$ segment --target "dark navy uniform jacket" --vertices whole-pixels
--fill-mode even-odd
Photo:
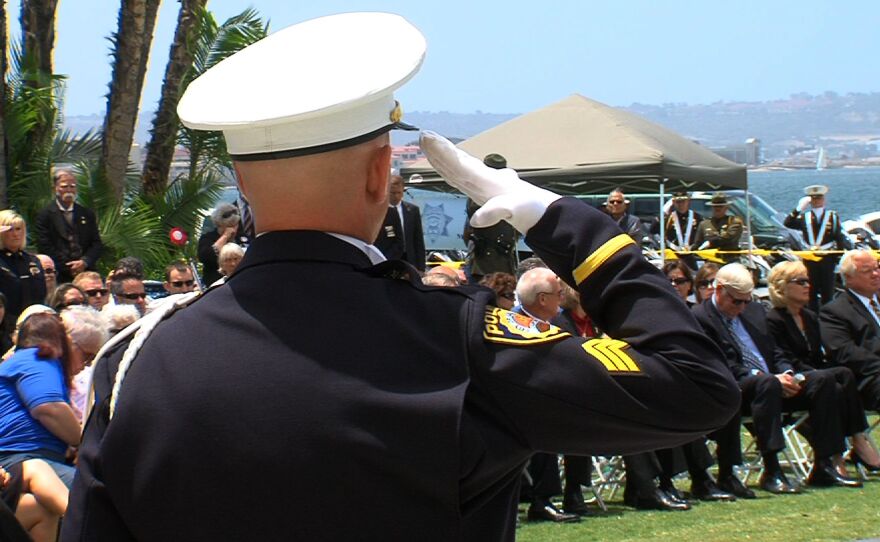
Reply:
[[[534,451],[592,454],[630,453],[684,444],[725,424],[738,409],[740,394],[716,346],[707,338],[664,278],[605,214],[567,197],[552,204],[526,241],[567,283],[578,285],[588,313],[615,339],[577,339],[558,329],[490,306],[490,290],[435,288],[385,276],[355,247],[318,231],[269,232],[256,239],[230,280],[160,324],[138,354],[123,384],[113,419],[108,423],[108,398],[121,348],[99,361],[95,371],[97,403],[87,425],[62,540],[78,540],[513,540],[520,471]]]

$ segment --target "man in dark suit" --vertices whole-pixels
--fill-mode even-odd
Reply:
[[[830,360],[834,363],[850,368],[856,376],[865,410],[877,410],[880,406],[880,304],[877,299],[880,288],[880,267],[877,260],[869,250],[847,252],[841,260],[840,270],[846,290],[829,303],[823,306],[820,312],[820,331]]]
[[[403,201],[404,185],[402,177],[398,175],[392,175],[389,182],[389,203],[386,216],[374,245],[389,259],[400,259],[408,262],[423,273],[425,269],[425,249],[420,212],[418,207],[411,203]]]
[[[707,333],[724,351],[730,368],[741,389],[744,414],[752,416],[757,442],[765,467],[760,483],[762,488],[773,493],[793,493],[799,490],[787,480],[780,467],[777,455],[785,446],[782,430],[782,413],[806,409],[810,416],[811,435],[809,440],[817,459],[807,481],[808,485],[860,487],[860,482],[838,474],[832,459],[845,450],[844,435],[840,411],[842,400],[833,373],[819,370],[796,374],[792,365],[780,352],[768,330],[765,309],[758,303],[751,303],[753,284],[750,271],[739,263],[723,266],[716,275],[716,288],[713,297],[694,308],[694,314]],[[714,435],[718,445],[719,476],[732,472],[732,465],[741,462],[740,419],[737,415],[727,427]]]
[[[423,133],[420,146],[445,180],[484,206],[472,218],[485,227],[505,217],[563,280],[579,289],[585,310],[613,337],[586,341],[527,317],[490,306],[495,294],[487,288],[440,288],[423,286],[401,261],[386,262],[373,245],[387,211],[392,129],[405,127],[393,92],[417,71],[425,51],[425,38],[402,17],[384,13],[348,13],[315,19],[281,30],[213,67],[187,88],[177,109],[182,123],[192,129],[222,130],[244,195],[253,207],[257,235],[237,270],[224,285],[199,296],[177,298],[114,339],[94,367],[95,404],[86,424],[62,540],[326,540],[513,541],[520,475],[529,456],[541,450],[581,453],[635,452],[687,442],[725,423],[738,407],[739,393],[717,347],[700,330],[665,279],[607,217],[574,198],[562,198],[516,177],[491,170],[435,134]]]
[[[55,262],[59,283],[70,282],[79,273],[86,270],[94,270],[103,249],[95,212],[76,203],[77,191],[77,180],[69,170],[60,169],[55,172],[53,179],[56,198],[37,214],[35,225],[36,241],[39,252],[46,254]]]

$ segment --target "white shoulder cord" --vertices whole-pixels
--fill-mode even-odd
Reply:
[[[108,341],[95,356],[95,360],[101,360],[109,350],[130,337],[134,336],[123,355],[114,378],[114,383],[110,397],[110,419],[114,415],[120,389],[127,373],[136,355],[147,339],[158,324],[173,313],[193,302],[200,295],[199,291],[183,294],[177,294],[168,298],[152,311],[123,330]],[[95,404],[95,391],[93,378],[86,411],[84,419],[88,419]]]

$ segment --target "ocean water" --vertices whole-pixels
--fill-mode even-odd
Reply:
[[[827,208],[836,210],[843,220],[854,219],[863,214],[880,210],[880,167],[865,168],[816,170],[805,170],[748,172],[749,190],[761,197],[777,210],[787,214],[796,206],[800,198],[804,196],[803,187],[815,184],[822,184],[829,187],[826,204]]]

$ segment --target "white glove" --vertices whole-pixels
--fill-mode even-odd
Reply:
[[[807,210],[810,206],[811,202],[811,198],[808,196],[803,196],[799,201],[797,207],[798,212],[802,213]]]
[[[665,202],[664,207],[664,215],[668,215],[670,212],[674,203],[674,199],[670,199]]]
[[[525,234],[538,222],[549,206],[561,196],[535,186],[519,178],[515,171],[508,168],[497,170],[484,165],[480,160],[458,149],[449,141],[438,134],[425,130],[420,137],[421,148],[431,164],[447,183],[461,191],[482,207],[470,219],[471,225],[478,228],[491,226],[502,220],[506,220],[520,233]]]

